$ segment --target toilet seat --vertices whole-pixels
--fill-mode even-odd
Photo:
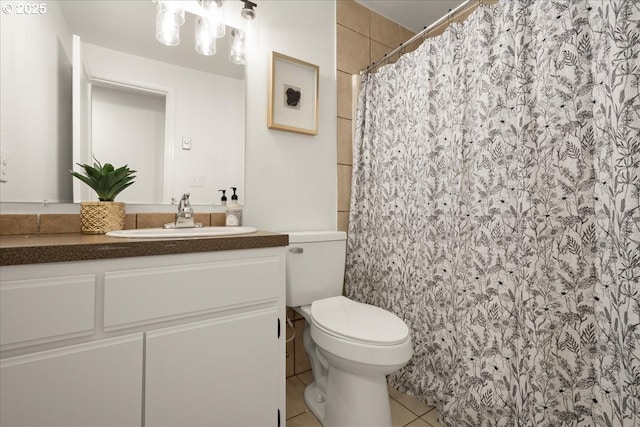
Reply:
[[[338,296],[314,301],[311,306],[311,316],[317,327],[325,333],[340,339],[351,341],[356,343],[383,346],[391,346],[403,343],[409,337],[409,330],[406,324],[395,314],[378,307],[353,301],[343,296]]]
[[[298,308],[310,324],[310,330],[311,336],[320,349],[347,361],[367,365],[390,366],[402,367],[413,355],[410,335],[406,324],[394,314],[380,308],[356,302],[341,296],[314,301],[312,305]],[[383,321],[389,323],[389,327],[383,326]]]

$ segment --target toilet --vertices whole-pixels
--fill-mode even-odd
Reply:
[[[286,296],[287,306],[291,307],[307,319],[303,336],[304,346],[311,363],[314,381],[306,387],[304,394],[305,402],[324,427],[391,427],[391,417],[386,376],[402,367],[411,359],[413,352],[408,327],[398,316],[383,309],[351,300],[342,295],[346,247],[346,232],[291,232],[289,236],[289,243],[286,266]]]

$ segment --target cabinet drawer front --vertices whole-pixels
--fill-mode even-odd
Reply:
[[[44,342],[66,337],[92,334],[94,329],[95,305],[95,288],[96,278],[94,274],[72,276],[9,281],[1,281],[0,286],[0,342],[3,346],[28,341]]]
[[[275,256],[240,260],[213,262],[207,263],[105,272],[105,295],[104,324],[105,330],[114,330],[137,325],[178,318],[190,315],[207,313],[221,310],[278,300],[284,278],[281,260]]]

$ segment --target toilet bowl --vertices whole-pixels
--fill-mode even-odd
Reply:
[[[391,427],[391,418],[386,376],[405,365],[412,356],[412,346],[408,327],[398,316],[381,308],[351,300],[341,295],[346,235],[340,232],[289,233],[290,245],[287,260],[287,305],[292,307],[307,320],[303,337],[304,345],[312,367],[314,382],[305,388],[305,402],[324,427],[352,427],[356,426]]]

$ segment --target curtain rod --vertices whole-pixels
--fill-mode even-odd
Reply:
[[[480,0],[466,0],[466,1],[450,11],[445,15],[429,26],[424,28],[423,30],[416,34],[407,41],[401,44],[390,52],[386,54],[380,59],[360,71],[360,75],[366,74],[370,71],[389,59],[393,55],[420,38],[427,34],[432,30],[447,20],[452,19],[455,15],[476,3],[480,3]]]

